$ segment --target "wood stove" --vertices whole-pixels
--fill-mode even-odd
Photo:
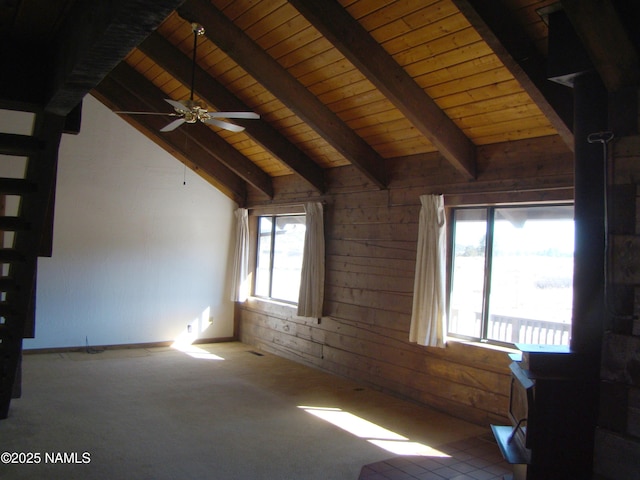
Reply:
[[[491,426],[504,458],[513,465],[513,480],[587,479],[591,477],[593,447],[589,441],[588,430],[592,428],[590,419],[584,417],[584,412],[581,406],[591,393],[592,387],[581,373],[581,358],[567,347],[517,344],[521,353],[512,355],[513,361],[510,366],[512,374],[508,417],[512,425],[502,426]]]

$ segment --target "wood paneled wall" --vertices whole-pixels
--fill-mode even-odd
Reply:
[[[373,188],[353,167],[340,167],[327,173],[328,192],[320,197],[325,203],[326,269],[324,316],[320,321],[296,317],[293,307],[252,299],[236,307],[236,320],[240,339],[261,349],[357,380],[376,388],[417,401],[479,424],[505,423],[508,404],[510,360],[505,350],[452,341],[443,349],[420,347],[408,341],[417,241],[420,194],[444,193],[447,204],[504,203],[519,201],[552,201],[572,199],[573,157],[559,138],[554,136],[534,144],[526,141],[483,147],[479,150],[478,180],[465,180],[436,153],[391,160],[388,164],[391,181],[388,189]],[[276,186],[277,196],[271,201],[256,194],[249,200],[252,207],[273,203],[297,203],[310,199],[307,191],[291,177],[279,177]]]
[[[617,138],[609,145],[613,147],[610,159],[612,172],[609,208],[609,238],[610,262],[607,297],[608,305],[608,316],[602,354],[600,413],[599,427],[596,433],[595,452],[595,469],[598,479],[638,478],[640,474],[639,466],[640,450],[640,365],[640,211],[640,135]]]

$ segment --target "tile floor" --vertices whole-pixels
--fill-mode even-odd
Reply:
[[[459,441],[436,447],[439,451],[448,455],[447,457],[419,457],[413,456],[397,457],[363,466],[358,480],[409,480],[413,479],[426,480],[497,480],[510,479],[512,470],[503,458],[496,443],[488,434]]]

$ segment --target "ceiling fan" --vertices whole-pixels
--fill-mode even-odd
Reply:
[[[195,123],[199,121],[206,124],[213,125],[232,132],[242,132],[245,128],[220,119],[259,119],[260,117],[257,113],[236,111],[234,112],[210,112],[198,102],[194,100],[194,91],[196,60],[197,38],[205,33],[204,27],[196,23],[191,24],[194,37],[192,63],[190,96],[188,100],[177,101],[170,99],[165,99],[174,109],[174,113],[117,111],[113,113],[125,114],[160,115],[178,117],[160,130],[162,132],[169,132],[174,130],[184,123]]]

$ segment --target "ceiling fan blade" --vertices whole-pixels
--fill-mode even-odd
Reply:
[[[208,118],[210,119],[203,120],[204,123],[216,126],[229,131],[234,132],[241,132],[246,129],[243,127],[226,122],[218,120],[213,118]]]
[[[171,112],[171,113],[152,112],[130,111],[114,111],[112,112],[117,114],[138,115],[153,115],[174,116],[179,116],[179,114]]]
[[[224,118],[245,119],[259,119],[260,115],[256,113],[252,112],[208,112],[208,116],[211,118]]]
[[[189,108],[182,103],[178,101],[175,101],[171,99],[164,99],[164,100],[177,110],[180,111],[186,112],[190,111],[190,108]]]
[[[179,118],[170,123],[161,129],[160,132],[169,132],[174,130],[187,121],[183,118]]]

